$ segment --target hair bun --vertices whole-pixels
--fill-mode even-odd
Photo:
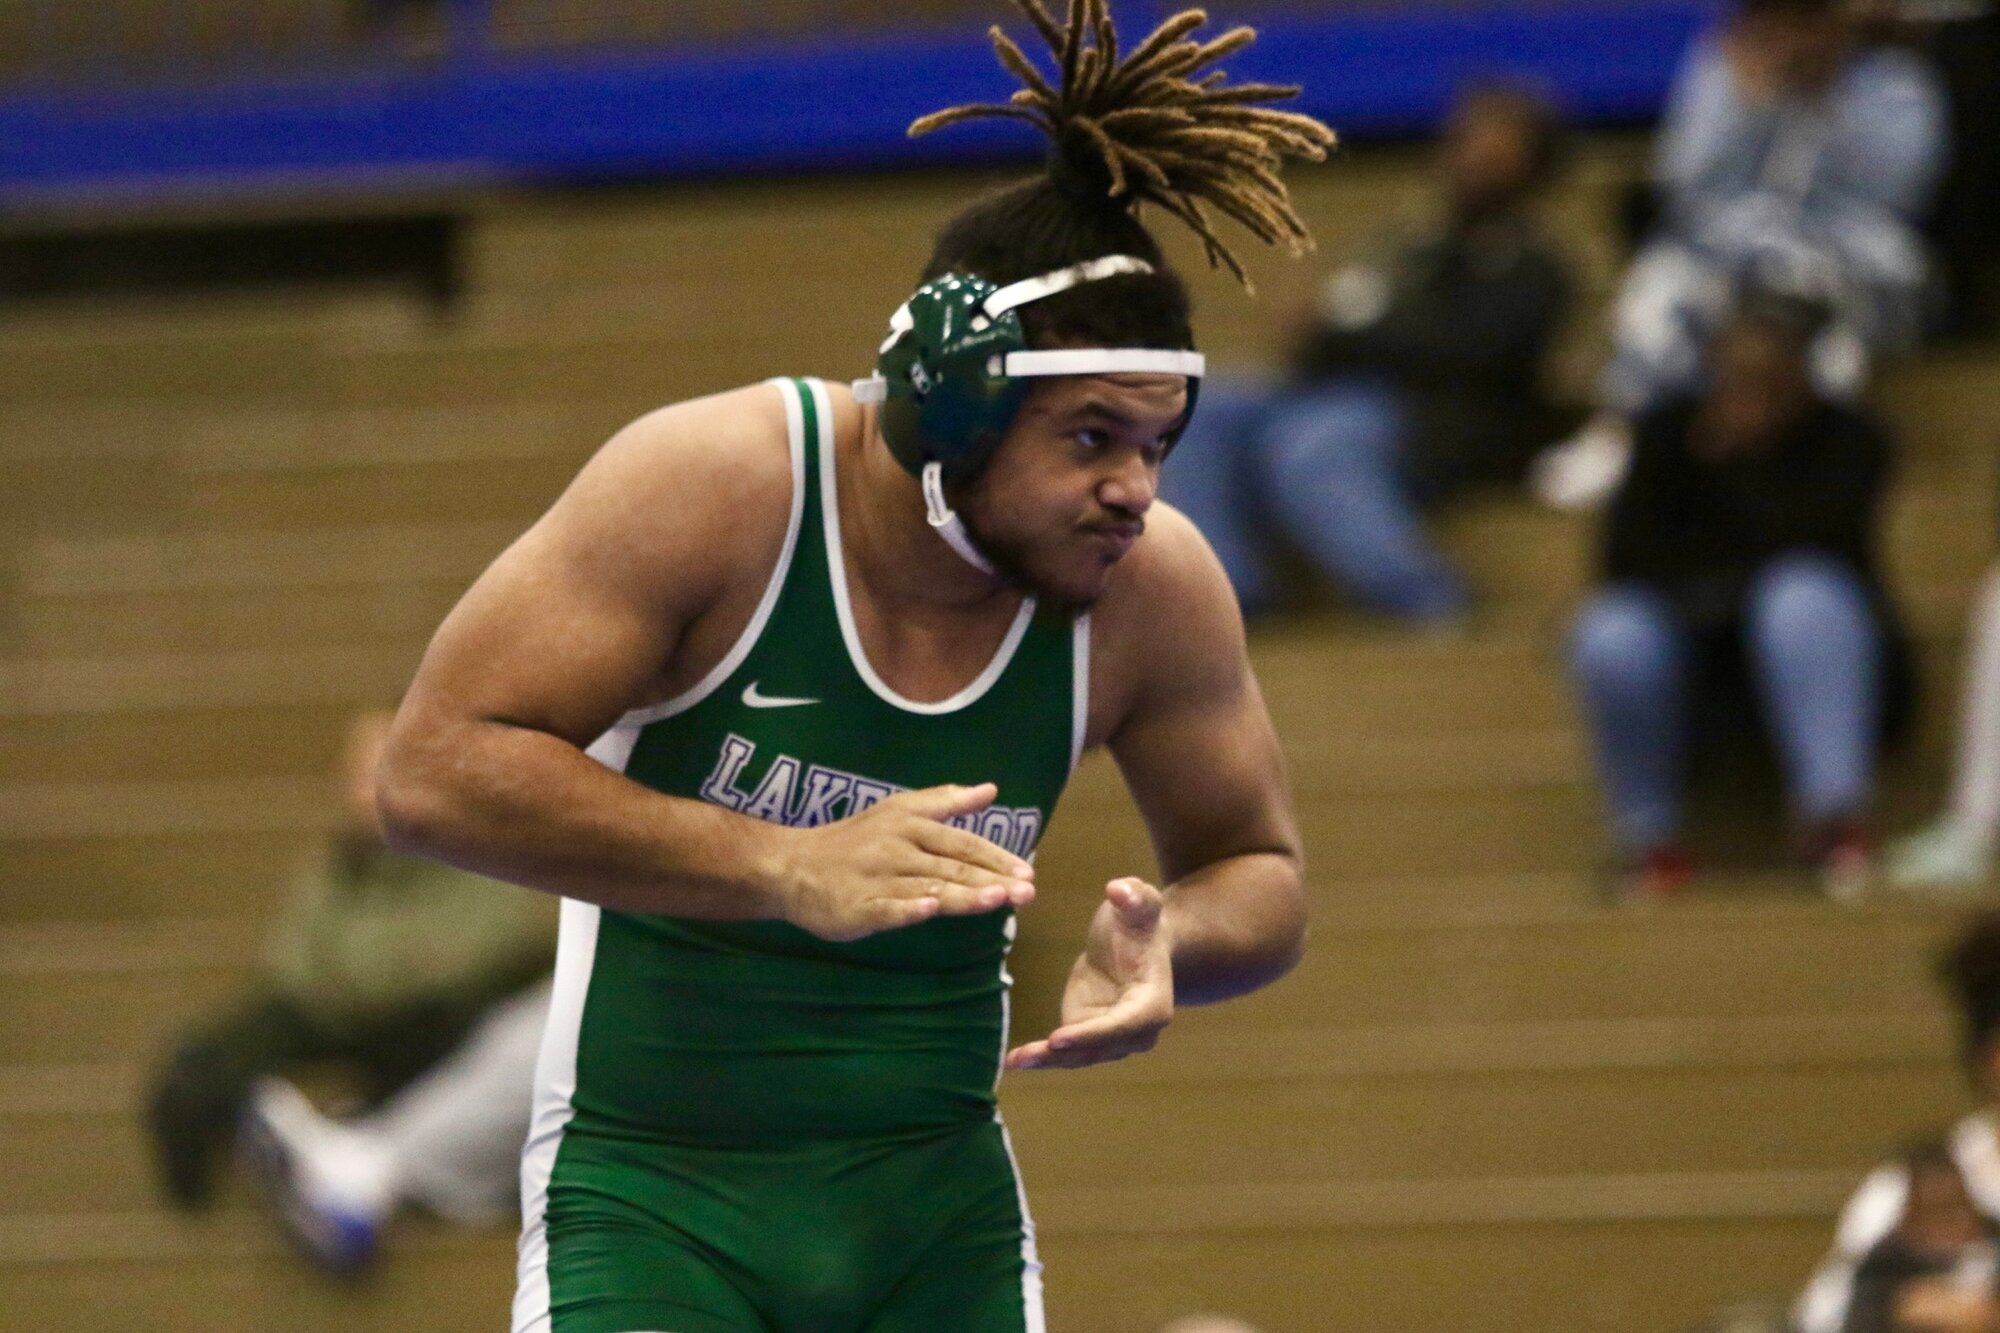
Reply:
[[[1053,137],[1046,160],[1046,172],[1054,189],[1064,200],[1082,208],[1129,211],[1135,201],[1133,195],[1114,178],[1101,147],[1084,127],[1071,123],[1063,126]]]
[[[1049,47],[1055,74],[1045,74],[999,26],[989,31],[997,57],[1022,86],[1006,103],[970,103],[922,116],[908,128],[912,138],[971,119],[993,117],[1030,122],[1050,137],[1047,177],[1062,201],[1100,213],[1127,213],[1142,200],[1168,212],[1197,234],[1211,263],[1224,266],[1248,286],[1247,272],[1214,231],[1202,207],[1208,203],[1262,241],[1298,254],[1311,247],[1310,236],[1278,174],[1285,158],[1323,159],[1335,140],[1332,131],[1310,116],[1259,105],[1296,96],[1296,86],[1264,83],[1230,84],[1224,71],[1209,67],[1254,42],[1255,30],[1241,25],[1205,43],[1189,36],[1208,21],[1201,9],[1182,10],[1129,50],[1119,43],[1106,0],[1069,0],[1065,22],[1058,22],[1042,0],[1013,0]]]

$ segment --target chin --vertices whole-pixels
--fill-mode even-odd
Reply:
[[[1051,571],[1032,581],[1029,586],[1041,602],[1053,608],[1065,608],[1072,612],[1087,610],[1101,598],[1117,565],[1091,562],[1087,568],[1072,568],[1057,572]]]
[[[1078,557],[1073,550],[1060,552],[1072,558],[1063,559],[1047,546],[1025,546],[992,539],[974,529],[972,533],[976,545],[1008,584],[1033,597],[1046,610],[1078,613],[1089,609],[1102,595],[1122,555],[1108,561],[1097,555]]]
[[[1074,613],[1087,610],[1101,597],[1108,579],[1109,569],[1053,571],[1035,567],[1032,563],[994,558],[989,554],[1000,574],[1015,589],[1034,598],[1043,610]]]

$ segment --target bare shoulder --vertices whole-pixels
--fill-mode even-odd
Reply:
[[[697,603],[718,595],[735,576],[768,565],[787,528],[793,479],[787,412],[780,389],[767,382],[675,404],[644,415],[616,433],[586,465],[532,534],[593,566],[615,567],[656,594],[670,589]]]
[[[1214,551],[1192,522],[1164,501],[1148,511],[1146,533],[1120,565],[1092,614],[1089,745],[1105,743],[1136,708],[1171,705],[1174,700],[1232,691],[1247,678],[1248,669],[1242,620],[1233,591]]]

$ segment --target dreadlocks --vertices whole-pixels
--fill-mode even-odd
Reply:
[[[999,117],[1028,121],[1051,138],[1049,186],[1076,206],[1129,213],[1136,203],[1150,203],[1180,220],[1200,238],[1210,265],[1225,267],[1248,288],[1246,270],[1214,231],[1204,204],[1237,221],[1259,240],[1296,255],[1311,247],[1311,238],[1278,174],[1285,157],[1322,160],[1334,142],[1333,131],[1309,116],[1255,105],[1294,97],[1297,86],[1252,83],[1229,86],[1225,72],[1206,68],[1253,43],[1255,30],[1241,25],[1206,43],[1189,36],[1208,21],[1204,11],[1192,8],[1169,19],[1122,58],[1106,0],[1068,0],[1067,22],[1059,25],[1041,0],[1011,0],[1045,40],[1057,68],[1052,82],[997,24],[989,33],[999,60],[1023,85],[1006,104],[966,104],[927,115],[909,126],[913,137],[976,118]]]

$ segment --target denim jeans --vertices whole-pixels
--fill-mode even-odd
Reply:
[[[1742,620],[1746,663],[1778,751],[1794,813],[1807,822],[1855,815],[1866,802],[1872,782],[1881,694],[1882,631],[1861,580],[1845,565],[1817,554],[1797,553],[1775,558],[1758,573],[1744,601]],[[1681,823],[1690,685],[1696,644],[1666,597],[1654,587],[1627,582],[1602,589],[1579,613],[1570,644],[1571,665],[1591,727],[1618,848],[1629,855],[1674,838]]]
[[[1246,611],[1267,606],[1273,594],[1261,528],[1272,527],[1326,575],[1373,610],[1413,619],[1447,618],[1464,611],[1468,598],[1460,579],[1433,547],[1399,474],[1404,411],[1396,394],[1384,384],[1348,378],[1293,390],[1227,378],[1204,383],[1194,418],[1163,470],[1163,497],[1187,513],[1214,546]]]

